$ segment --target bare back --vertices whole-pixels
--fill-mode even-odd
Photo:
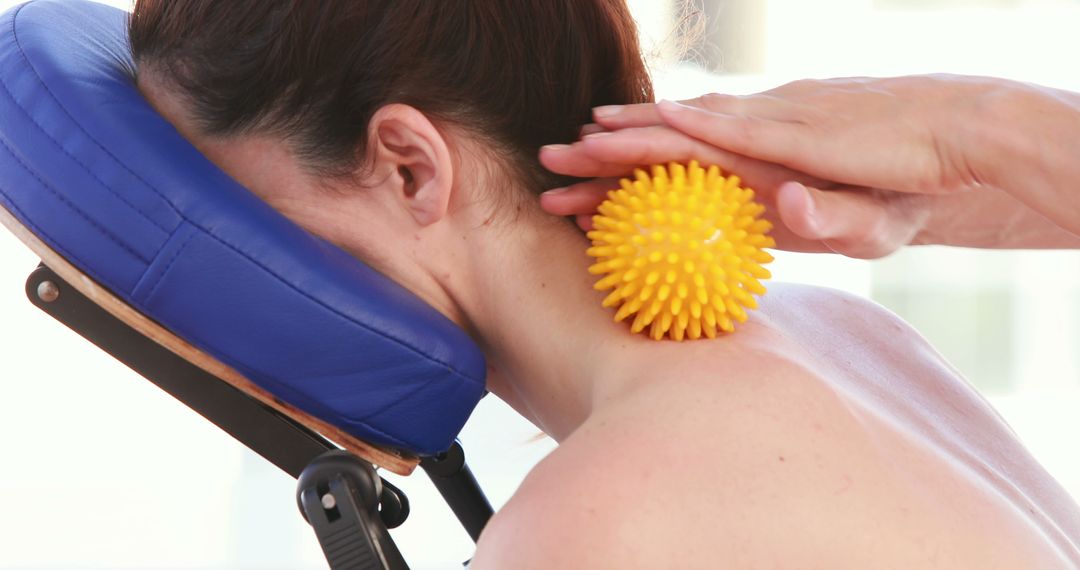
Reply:
[[[656,378],[596,414],[535,469],[505,508],[496,516],[478,551],[477,567],[558,568],[872,567],[965,568],[1080,568],[1080,508],[1035,460],[991,407],[918,334],[896,316],[863,299],[827,289],[774,284],[753,324],[723,341],[657,348],[656,367],[641,373]]]

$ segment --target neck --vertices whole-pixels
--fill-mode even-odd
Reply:
[[[597,405],[628,382],[635,361],[647,357],[649,351],[642,350],[640,337],[632,337],[623,326],[612,322],[613,314],[599,305],[604,295],[591,289],[595,277],[587,273],[586,239],[566,221],[554,218],[530,219],[503,226],[497,224],[471,232],[464,242],[469,253],[467,279],[443,285],[461,309],[489,360],[489,389],[554,438],[561,441],[585,421]]]

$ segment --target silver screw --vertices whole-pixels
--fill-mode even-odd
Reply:
[[[37,288],[37,295],[44,303],[52,303],[58,299],[60,292],[56,284],[50,281],[42,281]]]
[[[335,508],[336,505],[336,501],[333,495],[328,493],[321,496],[321,503],[325,510],[329,510]]]

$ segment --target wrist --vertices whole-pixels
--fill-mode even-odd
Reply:
[[[1054,230],[1053,224],[1080,236],[1080,200],[1076,200],[1075,181],[1080,180],[1080,165],[1074,160],[1080,150],[1077,135],[1080,131],[1080,95],[1012,81],[978,78],[949,78],[955,85],[948,105],[940,105],[934,124],[935,142],[946,173],[955,173],[938,194],[934,210],[913,242],[991,247],[1017,247],[1021,243],[1031,246],[1030,234]],[[1021,229],[1028,234],[1014,236]]]
[[[1008,168],[1015,163],[1009,157],[1017,157],[1018,146],[1029,146],[1030,142],[1019,127],[1025,124],[1023,116],[1030,104],[1027,100],[1026,86],[1009,81],[991,78],[963,78],[959,83],[952,105],[946,106],[944,115],[938,118],[937,140],[949,155],[943,158],[949,161],[946,165],[956,170],[959,179],[952,190],[967,191],[989,186],[1001,188]]]
[[[1007,162],[991,158],[1008,153],[1001,149],[1001,138],[1010,136],[1001,132],[1002,109],[1012,106],[1005,100],[1012,96],[1010,82],[992,78],[944,75],[931,77],[939,82],[938,97],[930,100],[929,124],[941,167],[940,185],[921,195],[923,199],[920,203],[926,210],[919,218],[919,226],[909,245],[955,245],[961,241],[971,241],[968,215],[973,204],[978,204],[979,189],[995,186],[1000,170]]]

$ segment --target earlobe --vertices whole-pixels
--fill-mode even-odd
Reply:
[[[387,172],[392,173],[385,183],[411,215],[418,225],[429,226],[446,217],[453,188],[453,165],[447,143],[442,134],[424,114],[406,105],[392,104],[380,108],[372,118],[370,126],[373,137],[371,150],[374,154],[374,168],[376,172]]]

